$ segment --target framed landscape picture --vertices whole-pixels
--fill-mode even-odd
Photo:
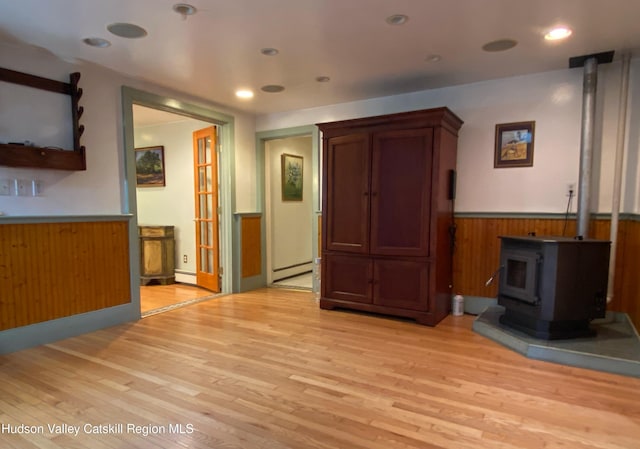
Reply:
[[[139,187],[160,187],[165,186],[165,175],[164,150],[164,146],[152,146],[154,147],[135,148],[136,177],[136,185]]]
[[[535,125],[535,121],[528,121],[526,122],[520,122],[501,124],[496,124],[495,137],[495,145],[494,168],[519,167],[528,167],[533,166],[534,137]]]
[[[281,154],[281,161],[282,193],[282,201],[303,201],[303,157],[289,154]]]

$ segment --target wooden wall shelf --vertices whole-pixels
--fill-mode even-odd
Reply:
[[[79,120],[85,110],[78,104],[83,92],[77,85],[81,74],[77,72],[70,74],[70,83],[65,83],[3,68],[0,68],[0,81],[8,82],[71,96],[71,108],[74,146],[73,151],[50,147],[36,147],[12,144],[0,144],[0,165],[14,167],[24,167],[65,170],[86,170],[85,147],[80,145],[80,139],[84,131],[84,126],[79,124]]]
[[[84,148],[79,152],[60,149],[34,147],[21,145],[5,144],[0,144],[0,166],[21,167],[43,168],[63,170],[86,170],[85,153]]]

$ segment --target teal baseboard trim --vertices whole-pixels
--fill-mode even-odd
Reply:
[[[624,221],[640,221],[640,215],[631,213],[619,213],[619,220]],[[593,219],[602,220],[611,220],[613,214],[609,213],[595,213],[591,215]]]
[[[497,300],[498,299],[494,298],[475,296],[464,296],[464,312],[467,314],[478,315],[484,311],[489,307],[497,305]]]
[[[488,218],[505,219],[554,219],[563,220],[567,217],[565,213],[549,213],[541,212],[537,213],[533,212],[528,213],[516,212],[465,212],[461,211],[454,214],[455,218]],[[640,221],[640,214],[628,213],[620,213],[619,220]],[[590,215],[593,219],[610,220],[611,218],[611,213],[594,213]],[[570,213],[567,218],[574,221],[577,217],[575,213]]]
[[[141,316],[139,304],[131,303],[100,310],[71,316],[7,330],[0,332],[0,355],[18,351],[95,331],[116,325],[138,320]]]

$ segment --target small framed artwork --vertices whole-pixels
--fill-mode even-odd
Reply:
[[[495,145],[494,168],[521,167],[529,167],[533,166],[534,137],[535,125],[535,121],[528,121],[526,122],[521,122],[501,124],[497,124],[495,130]]]
[[[154,147],[135,148],[136,177],[136,185],[139,187],[160,187],[165,186],[165,175],[164,150],[164,146],[152,146]]]
[[[303,157],[289,154],[281,154],[281,161],[282,193],[282,201],[303,201]]]

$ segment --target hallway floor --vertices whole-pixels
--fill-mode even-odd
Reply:
[[[188,304],[211,298],[219,294],[210,291],[190,284],[175,283],[166,285],[149,285],[140,287],[140,296],[141,312],[143,317],[153,314],[165,311]]]
[[[300,275],[278,281],[274,282],[272,285],[273,287],[286,288],[292,288],[308,290],[312,290],[312,273],[308,272]]]

